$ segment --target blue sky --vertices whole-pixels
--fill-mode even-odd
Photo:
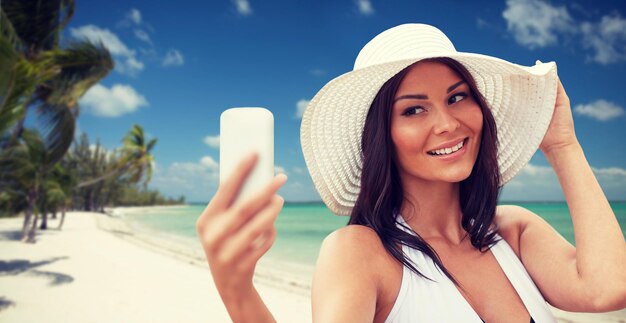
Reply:
[[[262,106],[271,110],[275,117],[275,162],[278,170],[287,173],[289,180],[279,193],[288,201],[320,200],[306,169],[299,142],[299,131],[301,110],[322,86],[333,78],[349,71],[360,48],[375,35],[398,24],[416,22],[432,24],[446,33],[459,51],[475,52],[498,57],[520,64],[533,65],[536,60],[557,62],[560,76],[572,103],[577,134],[588,159],[609,199],[626,201],[626,123],[624,90],[626,70],[626,11],[622,1],[542,1],[538,0],[480,1],[385,1],[365,0],[305,1],[245,0],[177,1],[107,1],[77,0],[75,16],[64,32],[64,40],[83,38],[101,41],[112,51],[117,68],[82,98],[78,128],[110,149],[119,146],[124,135],[135,122],[141,124],[149,136],[159,138],[154,153],[156,160],[154,177],[149,186],[173,198],[184,194],[188,201],[209,201],[218,184],[219,139],[219,116],[223,110],[238,106]],[[539,151],[527,166],[503,191],[502,200],[563,200],[557,178]]]

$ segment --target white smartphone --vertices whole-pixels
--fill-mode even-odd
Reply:
[[[235,201],[245,199],[259,190],[263,186],[268,184],[274,175],[274,121],[273,114],[267,109],[259,107],[239,107],[225,110],[220,117],[220,144],[219,177],[220,184],[228,178],[240,162],[254,150],[258,153],[257,163],[242,187]]]

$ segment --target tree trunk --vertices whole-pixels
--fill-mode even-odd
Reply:
[[[61,217],[59,224],[58,229],[59,230],[61,230],[62,227],[64,222],[66,210],[66,208],[64,205],[62,210]]]
[[[120,168],[116,169],[114,169],[108,173],[94,179],[91,179],[84,182],[79,183],[76,187],[77,189],[80,188],[93,185],[94,184],[98,183],[110,177],[119,173],[125,172],[130,166],[130,164],[127,164]]]
[[[24,242],[33,242],[29,240],[29,229],[31,226],[31,222],[33,218],[33,212],[37,197],[37,188],[30,188],[27,194],[27,207],[25,212],[21,241]]]
[[[47,205],[47,194],[45,190],[42,190],[40,196],[39,194],[38,198],[41,202],[40,212],[41,216],[41,222],[40,229],[43,230],[47,229],[47,212],[48,214]],[[45,178],[46,174],[45,170],[43,173],[43,177]]]
[[[30,227],[30,223],[32,219],[32,212],[33,208],[30,202],[30,200],[27,207],[25,211],[24,216],[24,221],[22,230],[22,234],[21,241],[23,242],[27,242],[28,228]]]
[[[85,195],[84,193],[84,198],[82,202],[83,206],[82,205],[82,210],[87,211],[89,206],[88,199],[89,201],[89,193],[88,191]]]
[[[42,221],[40,227],[41,230],[46,230],[47,228],[47,213],[48,213],[45,207],[43,208],[42,217]]]
[[[38,216],[38,212],[35,212],[35,214],[32,225],[29,230],[27,236],[27,242],[30,243],[34,243],[36,242],[35,237],[36,233]]]
[[[90,193],[89,200],[89,211],[95,211],[95,200],[94,195],[95,197],[95,193],[93,190],[91,195]]]
[[[55,209],[51,216],[51,219],[55,219],[56,221],[57,217],[57,210]]]

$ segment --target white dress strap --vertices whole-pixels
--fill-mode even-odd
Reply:
[[[538,323],[551,323],[556,321],[551,311],[543,297],[523,265],[508,243],[498,235],[501,240],[491,248],[492,253],[500,265],[502,269],[517,292],[534,321]]]

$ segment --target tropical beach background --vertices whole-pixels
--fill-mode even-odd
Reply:
[[[623,85],[626,72],[626,10],[622,1],[439,1],[435,2],[355,0],[327,1],[275,1],[229,0],[194,2],[139,1],[119,3],[85,0],[0,0],[0,218],[0,322],[174,322],[228,322],[228,317],[212,282],[195,229],[195,221],[217,189],[219,165],[219,115],[225,109],[240,106],[263,106],[272,111],[275,118],[275,171],[288,174],[289,180],[279,192],[287,201],[277,220],[278,238],[269,253],[260,261],[254,281],[280,322],[310,322],[310,279],[323,237],[347,223],[347,218],[335,216],[321,202],[306,169],[299,142],[299,124],[308,101],[327,81],[350,70],[360,48],[379,31],[408,21],[433,24],[445,32],[459,51],[477,52],[532,66],[536,60],[557,62],[559,74],[572,103],[577,135],[624,232],[626,228],[626,153]],[[541,215],[565,238],[575,245],[572,223],[557,178],[540,151],[502,192],[500,204],[519,204]],[[568,313],[554,309],[559,322],[626,322],[626,311],[601,314]]]

